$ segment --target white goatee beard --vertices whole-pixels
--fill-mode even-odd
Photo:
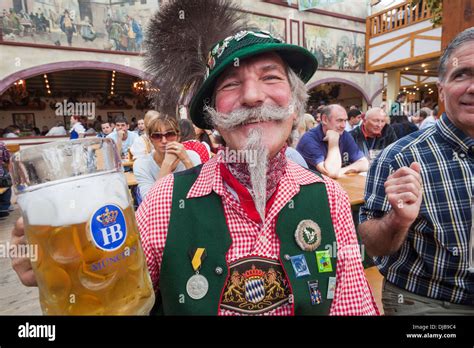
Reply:
[[[260,126],[249,131],[248,140],[244,149],[248,152],[253,151],[253,156],[249,156],[249,158],[253,159],[253,163],[249,163],[248,167],[252,189],[250,192],[253,198],[257,212],[258,212],[263,223],[265,220],[265,213],[267,194],[267,179],[268,151],[262,142],[263,130]]]

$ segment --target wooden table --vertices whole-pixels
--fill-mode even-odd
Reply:
[[[349,175],[337,179],[337,181],[348,194],[351,206],[359,205],[364,203],[364,191],[365,187],[366,177],[361,175]],[[124,174],[126,178],[128,186],[134,186],[138,184],[134,175],[133,172],[125,172]]]
[[[351,206],[363,204],[364,202],[364,193],[366,180],[366,176],[361,175],[357,174],[355,175],[347,175],[336,180],[348,194]]]
[[[126,178],[127,184],[129,186],[134,186],[138,185],[138,184],[134,175],[133,172],[125,172],[124,174]]]

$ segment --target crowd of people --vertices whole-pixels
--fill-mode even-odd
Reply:
[[[381,103],[380,107],[371,107],[364,113],[355,105],[350,106],[348,110],[337,104],[323,105],[314,110],[314,115],[308,113],[298,128],[297,138],[300,140],[292,143],[303,157],[309,166],[333,178],[352,172],[364,172],[368,170],[368,166],[379,154],[391,144],[404,137],[419,130],[423,130],[435,125],[438,118],[438,105],[431,109],[427,106],[428,101],[412,102],[415,107],[407,108],[406,94],[402,92],[390,106],[390,112],[386,102]],[[405,110],[414,110],[411,114]]]
[[[122,155],[135,157],[133,168],[143,201],[135,212],[149,271],[156,291],[160,295],[159,312],[173,315],[253,315],[379,315],[378,309],[365,276],[348,196],[333,179],[352,173],[367,172],[365,203],[360,210],[358,233],[384,278],[382,298],[385,315],[428,314],[472,314],[474,310],[474,237],[472,230],[472,204],[474,140],[474,88],[472,82],[474,67],[471,53],[474,48],[474,27],[462,32],[450,43],[439,62],[439,92],[446,109],[444,114],[424,108],[411,115],[404,112],[405,97],[402,93],[392,105],[383,104],[363,112],[356,107],[345,108],[339,104],[322,105],[313,114],[304,115],[307,98],[305,83],[314,75],[318,65],[315,56],[305,49],[284,43],[263,31],[240,31],[231,20],[222,31],[222,39],[210,47],[206,73],[192,97],[188,114],[196,127],[163,112],[149,111],[144,117],[142,135],[130,131],[127,119],[123,117],[102,124],[102,136],[113,139]],[[251,305],[258,302],[242,284],[247,273],[267,275],[261,285],[265,300],[259,308]],[[17,260],[13,265],[24,284],[35,285],[35,279],[26,260]],[[218,149],[253,152],[256,157],[243,163],[229,160]],[[207,267],[190,268],[190,250],[205,248],[207,257],[201,260]],[[161,32],[173,30],[173,18],[169,18],[164,28],[159,20],[153,22],[148,35],[158,38]],[[206,281],[207,287],[182,288],[197,271]],[[158,47],[150,56],[153,62],[167,61],[172,51]],[[12,233],[12,244],[20,244],[23,231],[20,220]],[[87,132],[77,119],[71,117],[71,135]],[[325,254],[323,246],[337,242],[338,257]],[[186,300],[177,305],[178,294],[186,294]],[[158,80],[163,72],[157,69],[155,75]],[[232,63],[245,53],[238,65]],[[170,5],[185,6],[185,2]],[[178,209],[183,201],[186,208]]]

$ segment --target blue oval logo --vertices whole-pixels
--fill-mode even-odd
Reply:
[[[121,247],[126,239],[127,233],[127,229],[125,217],[120,207],[116,205],[110,204],[102,207],[95,211],[90,220],[90,229],[93,240],[96,246],[101,249],[107,251],[112,251]]]

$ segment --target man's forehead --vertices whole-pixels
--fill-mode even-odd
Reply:
[[[474,59],[472,58],[474,54],[474,41],[469,41],[456,48],[451,54],[449,59],[450,63],[448,67],[451,71],[457,68],[461,65],[470,67],[474,67]]]
[[[250,66],[263,69],[267,67],[273,68],[286,72],[286,64],[283,60],[277,53],[271,52],[266,52],[258,55],[243,59],[236,64],[234,64],[225,69],[219,77],[220,80],[228,76],[232,75],[236,73],[241,69]]]
[[[345,109],[341,106],[337,105],[332,106],[331,115],[338,119],[343,118],[347,118],[347,113]]]

